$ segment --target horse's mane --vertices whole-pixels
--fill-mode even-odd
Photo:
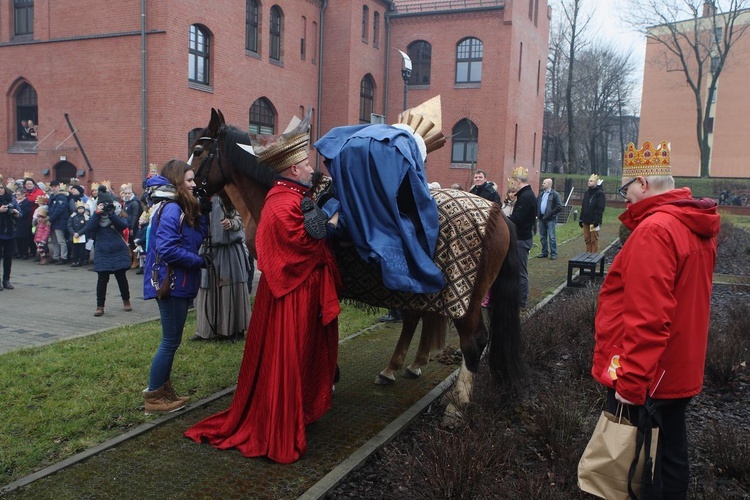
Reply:
[[[258,162],[256,157],[243,150],[237,145],[237,143],[251,145],[249,135],[238,128],[230,125],[223,125],[220,130],[219,137],[223,137],[221,154],[223,154],[230,164],[241,174],[249,177],[264,186],[270,188],[273,184],[274,173],[265,165]]]

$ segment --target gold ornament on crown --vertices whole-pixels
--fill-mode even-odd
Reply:
[[[120,192],[128,190],[127,191],[133,192],[132,191],[133,187],[132,183],[125,183],[120,186]]]
[[[90,192],[96,192],[98,189],[100,185],[98,182],[92,182],[90,190],[92,191]]]
[[[34,177],[34,173],[30,171],[26,171],[23,173],[23,177],[25,178],[29,178],[33,179]]]
[[[106,187],[108,192],[112,191],[111,190],[111,181],[107,180],[102,180],[101,182],[100,180],[100,185]]]
[[[434,151],[445,145],[446,139],[441,130],[442,126],[441,119],[441,101],[440,94],[415,107],[407,110],[401,113],[398,118],[398,123],[409,125],[424,141],[427,153]]]
[[[625,151],[623,167],[623,177],[656,176],[671,175],[671,160],[669,142],[663,141],[655,149],[650,141],[645,141],[641,149],[637,149],[634,143],[629,143]]]

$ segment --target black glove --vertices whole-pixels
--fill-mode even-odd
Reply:
[[[583,221],[579,219],[579,227],[582,228],[583,228],[584,223],[583,222]]]
[[[213,207],[211,199],[206,197],[200,197],[199,200],[201,213],[206,215],[210,213],[211,212]]]
[[[213,267],[213,258],[212,254],[204,253],[199,255],[203,260],[203,264],[202,262],[201,268],[205,268],[207,269]]]

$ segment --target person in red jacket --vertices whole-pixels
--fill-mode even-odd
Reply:
[[[716,258],[720,219],[715,201],[708,199],[694,199],[689,188],[675,189],[671,174],[669,144],[665,141],[655,148],[647,141],[639,151],[631,142],[626,151],[623,170],[623,185],[618,192],[628,200],[628,208],[619,218],[632,232],[616,257],[601,288],[595,323],[595,345],[592,376],[608,388],[608,410],[614,413],[620,403],[633,422],[638,420],[639,406],[646,405],[653,413],[652,420],[660,429],[654,473],[654,488],[665,498],[686,498],[689,472],[685,412],[692,397],[702,390],[709,323],[713,271]]]

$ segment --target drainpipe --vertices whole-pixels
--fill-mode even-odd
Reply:
[[[319,16],[318,53],[318,85],[317,106],[316,129],[319,137],[321,133],[322,97],[323,60],[323,51],[324,17],[328,4],[328,0],[323,0],[322,8]],[[320,155],[315,155],[315,164],[316,170],[319,169]]]
[[[393,9],[393,5],[392,2],[389,6],[389,12],[385,13],[386,43],[385,77],[385,83],[384,98],[385,100],[383,113],[386,118],[386,124],[388,121],[387,117],[388,115],[388,100],[389,78],[390,50],[390,13]]]
[[[142,52],[141,56],[142,74],[142,87],[141,91],[142,95],[142,115],[141,119],[142,133],[142,180],[146,180],[147,170],[147,103],[146,70],[146,0],[141,0],[141,30]]]

